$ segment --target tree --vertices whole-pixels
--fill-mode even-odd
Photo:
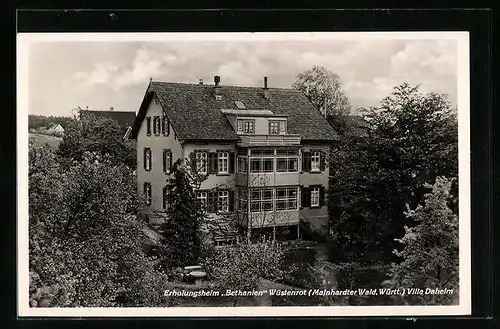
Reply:
[[[412,287],[424,289],[430,288],[453,289],[453,294],[427,294],[405,297],[407,302],[414,303],[418,300],[425,304],[449,304],[458,301],[459,253],[458,215],[454,214],[449,205],[452,198],[451,192],[452,180],[442,177],[437,177],[434,185],[427,184],[426,188],[432,188],[432,192],[425,195],[425,204],[417,206],[414,210],[409,210],[404,214],[418,224],[412,227],[405,227],[405,236],[396,240],[405,246],[401,251],[395,251],[396,255],[402,260],[398,263],[393,263],[391,271],[392,277],[392,284],[396,287]]]
[[[28,114],[28,127],[31,128],[35,129],[43,127],[50,128],[50,126],[54,125],[55,124],[61,124],[62,127],[65,128],[71,120],[71,117],[46,116],[40,115],[34,115],[30,114],[29,116]]]
[[[60,165],[49,148],[30,148],[29,165],[29,203],[30,297],[30,306],[43,306],[105,307],[116,306],[161,306],[166,302],[162,294],[167,277],[153,270],[152,262],[148,260],[142,250],[142,242],[146,238],[143,232],[143,225],[135,216],[137,199],[131,169],[122,164],[118,165],[113,164],[109,157],[87,152],[83,154],[81,162],[71,164],[69,168]]]
[[[338,74],[331,72],[320,66],[314,66],[313,68],[298,74],[292,88],[300,90],[306,95],[313,104],[325,117],[332,116],[342,116],[347,114],[350,112],[351,106],[347,96],[342,88],[340,78]]]
[[[123,131],[115,120],[105,118],[90,116],[85,116],[80,119],[75,118],[68,122],[63,139],[59,146],[58,155],[69,161],[82,161],[84,152],[95,152],[102,156],[107,155],[113,165],[124,164],[131,168],[136,168],[136,150],[132,142],[123,140]]]
[[[417,87],[404,83],[394,89],[393,93],[382,101],[380,107],[372,109],[365,117],[369,125],[366,136],[344,136],[331,157],[331,178],[330,199],[331,231],[336,234],[339,250],[353,260],[373,261],[392,260],[392,250],[401,247],[395,238],[404,234],[404,225],[412,226],[412,219],[403,215],[407,202],[413,209],[422,202],[425,191],[425,184],[432,182],[439,176],[457,177],[458,173],[458,145],[457,120],[445,96],[432,93],[423,96]]]
[[[200,223],[204,216],[201,208],[195,205],[196,195],[193,186],[193,182],[185,165],[184,167],[179,159],[173,166],[167,185],[167,205],[165,222],[161,225],[160,229],[163,236],[162,243],[164,247],[164,262],[168,263],[169,267],[174,266],[185,266],[194,264],[198,261],[201,250]]]
[[[218,288],[224,291],[228,289],[232,290],[251,291],[258,288],[261,278],[272,280],[280,280],[286,275],[287,271],[284,266],[285,253],[280,244],[270,242],[262,239],[259,243],[251,243],[243,242],[234,246],[223,247],[215,250],[213,254],[206,259],[205,266],[209,278],[214,284]],[[248,297],[235,296],[233,300],[233,306],[243,299]]]

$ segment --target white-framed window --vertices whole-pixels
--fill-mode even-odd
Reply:
[[[208,158],[207,152],[203,151],[197,151],[196,154],[196,161],[197,169],[198,173],[203,174],[207,174],[207,156]]]
[[[150,171],[152,167],[152,153],[150,148],[144,148],[144,168],[146,171]]]
[[[170,174],[172,163],[172,153],[170,149],[164,149],[163,152],[163,170],[166,174]]]
[[[279,172],[297,172],[298,170],[298,158],[296,157],[280,157],[276,159],[277,164],[276,167],[277,167],[276,171]]]
[[[318,207],[320,204],[320,188],[318,187],[314,187],[312,188],[311,189],[311,207]]]
[[[250,191],[250,212],[264,212],[273,211],[273,188],[255,188]]]
[[[252,120],[246,120],[244,123],[244,132],[246,133],[253,134],[254,132],[254,121]]]
[[[229,195],[228,191],[219,191],[218,194],[218,211],[221,212],[228,212],[229,210]]]
[[[143,192],[145,199],[147,205],[150,206],[152,202],[152,192],[151,185],[149,182],[145,182],[143,186]]]
[[[280,122],[278,121],[270,121],[269,124],[269,134],[279,134],[280,132]]]
[[[218,152],[218,173],[221,174],[227,174],[229,171],[229,166],[228,168],[229,162],[229,152]]]
[[[241,188],[237,188],[237,197],[236,195],[237,202],[237,207],[238,211],[243,211],[244,213],[247,209],[248,201],[248,192],[247,188],[243,188],[239,187]]]
[[[161,123],[160,118],[159,116],[155,116],[153,120],[153,132],[156,136],[160,135]]]
[[[197,191],[196,194],[196,198],[197,206],[204,211],[206,211],[207,207],[207,192],[205,191]]]
[[[282,148],[284,149],[279,148],[277,149],[276,150],[276,155],[299,155],[299,150],[297,149],[290,149]]]
[[[238,131],[242,131],[243,129],[243,120],[237,120],[237,129]]]
[[[293,210],[298,209],[298,187],[287,187],[285,188],[276,188],[276,192],[275,196],[276,202],[276,210]]]
[[[242,173],[246,173],[247,171],[247,164],[248,166],[247,158],[243,156],[238,156],[237,161],[237,168],[238,172]]]
[[[312,151],[311,154],[311,171],[320,171],[320,161],[321,155],[319,151]]]
[[[250,158],[250,171],[251,173],[272,172],[274,171],[274,158],[268,157],[270,158]]]
[[[275,152],[275,150],[271,148],[264,148],[262,149],[251,149],[250,151],[250,155],[255,156],[274,156]]]
[[[170,135],[169,134],[169,121],[167,117],[166,116],[162,116],[161,121],[161,133],[166,136]]]

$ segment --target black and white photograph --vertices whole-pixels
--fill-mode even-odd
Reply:
[[[466,315],[471,313],[469,114],[469,41],[467,32],[368,32],[254,33],[18,33],[17,135],[18,139],[18,307],[20,316],[283,316]]]

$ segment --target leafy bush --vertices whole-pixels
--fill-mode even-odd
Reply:
[[[111,165],[124,164],[131,168],[136,168],[136,150],[132,142],[123,140],[123,131],[115,120],[105,118],[90,116],[85,116],[78,120],[73,119],[67,123],[63,139],[59,146],[58,154],[63,158],[75,161],[82,161],[85,152],[92,152],[102,156],[108,156]]]
[[[345,262],[359,261],[368,264],[386,263],[394,260],[393,249],[403,247],[395,238],[404,234],[404,225],[412,225],[413,218],[404,216],[405,205],[409,204],[412,209],[423,201],[426,183],[431,183],[439,176],[443,175],[453,177],[458,175],[458,145],[457,118],[445,95],[432,94],[422,95],[417,88],[405,83],[394,89],[393,93],[382,101],[380,107],[374,108],[365,116],[368,123],[365,135],[355,135],[343,136],[330,158],[331,180],[329,195],[330,229],[335,235],[336,245],[343,249],[340,254]]]
[[[226,289],[239,290],[251,290],[257,288],[261,278],[277,281],[282,279],[286,275],[287,270],[284,266],[285,253],[280,244],[269,242],[271,241],[260,241],[262,242],[250,244],[245,242],[234,246],[220,247],[206,260],[205,265],[209,279],[213,282],[215,286],[225,291]],[[234,297],[234,307],[240,299],[245,297]]]
[[[433,185],[427,185],[428,188],[432,188],[432,192],[425,195],[425,205],[419,205],[416,209],[407,211],[406,215],[414,220],[417,224],[412,227],[405,227],[405,235],[397,240],[405,246],[401,251],[394,251],[401,261],[393,264],[391,271],[393,287],[412,287],[424,289],[429,288],[452,289],[454,294],[428,294],[405,297],[406,301],[410,303],[439,304],[449,304],[458,302],[459,248],[458,216],[453,213],[449,206],[450,194],[452,180],[442,177],[438,177]]]
[[[108,155],[102,156],[96,153],[83,152],[81,162],[72,163],[69,168],[60,165],[54,153],[47,147],[38,148],[30,147],[29,162],[29,219],[30,306],[108,307],[113,306],[160,306],[167,302],[162,295],[167,276],[154,270],[153,265],[146,257],[141,248],[141,243],[145,237],[142,228],[142,223],[136,219],[136,190],[131,170],[126,166],[113,164]]]

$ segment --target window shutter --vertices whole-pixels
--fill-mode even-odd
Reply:
[[[151,134],[151,117],[147,117],[146,119],[147,125],[147,135],[150,136]]]
[[[167,162],[166,164],[167,158],[167,150],[164,149],[163,152],[163,172],[167,172]]]
[[[218,163],[217,159],[218,157],[216,152],[209,152],[208,155],[208,166],[207,173],[210,174],[216,174],[217,172],[217,163]]]
[[[311,189],[308,187],[302,187],[301,192],[301,208],[310,207],[311,203]]]
[[[161,128],[161,132],[164,136],[165,134],[165,118],[163,115],[161,118],[161,124],[160,122]]]
[[[152,168],[153,161],[152,157],[152,153],[151,149],[148,149],[147,152],[149,153],[149,157],[150,161],[149,162],[149,166],[148,170],[151,170]]]
[[[229,212],[233,212],[234,210],[234,192],[233,190],[229,190],[228,193],[228,204]]]
[[[300,187],[300,197],[301,197],[300,201],[300,205],[299,209],[302,209],[305,205],[305,187],[301,186]]]
[[[197,167],[196,152],[191,152],[189,155],[189,160],[191,168],[191,169],[193,172],[197,172]]]
[[[229,173],[234,173],[235,169],[235,154],[234,152],[230,152],[229,155]]]
[[[218,199],[218,195],[217,191],[210,191],[207,196],[208,208],[208,212],[213,213],[215,213],[217,210]]]
[[[168,152],[169,154],[169,158],[168,171],[170,174],[172,170],[173,160],[172,155],[172,151],[169,150]]]
[[[146,171],[147,169],[147,158],[146,154],[147,150],[146,147],[143,152],[143,167]]]
[[[311,170],[311,153],[307,151],[303,152],[302,153],[302,171],[305,172],[310,172]]]
[[[320,186],[319,189],[319,206],[322,207],[325,205],[325,190],[324,186]]]
[[[322,151],[320,153],[320,171],[324,171],[325,170],[326,162],[326,152]]]
[[[164,122],[166,126],[165,128],[166,132],[166,136],[169,136],[170,132],[170,126],[169,119],[167,118],[165,118],[165,122]]]

